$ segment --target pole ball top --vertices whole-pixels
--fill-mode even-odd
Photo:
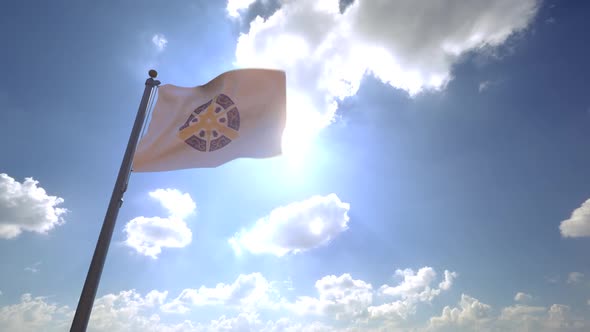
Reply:
[[[151,68],[148,73],[151,78],[156,78],[158,74],[156,70],[152,69]]]

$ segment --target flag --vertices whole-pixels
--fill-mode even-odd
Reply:
[[[157,99],[147,131],[138,144],[134,159],[133,168],[134,172],[144,172],[165,171],[192,168],[215,167],[237,158],[266,158],[281,155],[281,140],[286,120],[286,80],[284,71],[261,69],[242,69],[225,72],[204,85],[190,88],[171,85],[164,85],[159,88]]]

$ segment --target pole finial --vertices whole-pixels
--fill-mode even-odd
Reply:
[[[156,78],[158,74],[156,70],[152,69],[151,68],[148,73],[151,78]]]

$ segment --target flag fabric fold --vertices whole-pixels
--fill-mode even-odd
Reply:
[[[134,159],[133,172],[150,172],[194,168],[215,167],[238,158],[266,158],[281,155],[281,140],[286,121],[286,80],[284,71],[263,69],[240,69],[223,73],[204,85],[190,88],[171,85],[162,85],[158,91],[158,96],[147,131],[138,144]]]

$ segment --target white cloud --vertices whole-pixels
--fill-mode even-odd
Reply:
[[[214,288],[202,286],[197,289],[184,289],[178,297],[167,303],[162,306],[163,312],[185,313],[190,311],[190,306],[221,305],[228,307],[232,306],[239,307],[243,310],[257,306],[262,306],[270,303],[270,298],[272,290],[268,281],[259,273],[253,273],[251,274],[242,274],[231,284],[218,283]]]
[[[404,90],[413,95],[425,89],[442,89],[451,78],[451,68],[467,52],[493,48],[504,43],[509,36],[526,28],[537,13],[540,1],[534,0],[500,0],[459,2],[451,0],[435,1],[392,0],[388,1],[355,0],[341,15],[338,0],[317,1],[313,0],[281,1],[282,6],[268,20],[258,17],[251,22],[248,32],[240,36],[237,44],[235,65],[239,67],[266,67],[286,70],[288,83],[288,121],[283,140],[288,142],[305,139],[330,123],[334,118],[338,100],[356,94],[362,78],[367,74],[371,74],[390,86]]]
[[[108,294],[96,299],[94,304],[90,321],[89,322],[89,331],[158,331],[159,317],[149,311],[157,305],[163,303],[167,295],[167,292],[152,291],[144,297],[135,290],[130,290],[126,291],[122,291],[117,294]]]
[[[524,331],[589,331],[590,321],[585,316],[587,308],[578,313],[565,305],[533,306],[518,304],[501,308],[495,308],[463,293],[457,307],[445,306],[440,315],[423,321],[424,312],[417,313],[413,299],[429,303],[428,296],[415,296],[437,286],[452,287],[452,272],[446,273],[445,279],[438,284],[426,267],[423,272],[397,274],[403,278],[394,288],[400,300],[373,306],[374,302],[379,300],[375,291],[369,283],[355,279],[346,273],[339,276],[329,275],[315,282],[318,298],[300,296],[293,302],[288,302],[270,286],[271,282],[258,273],[241,275],[232,283],[181,291],[179,296],[166,303],[169,292],[153,290],[144,295],[133,289],[104,295],[96,299],[88,328],[88,332],[211,332],[215,331],[238,332],[252,331],[271,332],[354,332],[412,331],[416,332],[437,331],[495,331],[519,332]],[[42,331],[51,332],[64,331],[69,328],[74,313],[71,308],[50,302],[45,298],[24,294],[19,303],[7,305],[0,307],[0,329],[10,331]],[[170,303],[186,306],[188,310],[173,315],[167,308]],[[200,307],[193,313],[187,313],[194,305]],[[214,313],[223,309],[224,315],[219,317]]]
[[[332,275],[326,276],[316,282],[315,286],[319,294],[318,298],[303,296],[298,297],[295,303],[288,305],[288,308],[301,315],[306,314],[325,315],[332,316],[337,319],[353,319],[366,313],[367,309],[373,300],[373,290],[371,284],[360,280],[355,280],[348,274],[343,274],[339,277]]]
[[[256,1],[257,0],[228,0],[227,3],[226,10],[229,16],[233,18],[237,18],[240,17],[240,12],[243,11]]]
[[[549,283],[554,284],[559,282],[559,276],[545,276],[544,279]]]
[[[196,212],[196,204],[188,193],[182,193],[175,189],[157,189],[157,190],[150,192],[149,196],[159,201],[159,202],[164,208],[168,210],[170,217],[175,218],[183,219]]]
[[[30,266],[24,268],[24,270],[32,273],[36,273],[40,271],[39,266],[41,263],[40,261],[35,263]]]
[[[452,308],[448,306],[444,306],[441,316],[430,318],[430,328],[437,330],[441,330],[447,327],[462,327],[469,326],[473,331],[479,330],[490,321],[492,313],[492,309],[489,305],[482,303],[478,300],[465,294],[461,294],[461,299],[459,303],[459,307]]]
[[[502,308],[499,315],[495,314],[495,310],[489,305],[467,295],[463,294],[458,307],[452,308],[448,306],[444,308],[441,316],[431,317],[427,331],[451,331],[455,332],[464,331],[505,331],[509,332],[532,331],[544,332],[555,331],[587,331],[590,326],[590,321],[573,315],[569,306],[558,304],[553,304],[549,308],[519,304]]]
[[[559,228],[562,236],[565,237],[586,237],[590,236],[590,199],[588,199],[578,208],[573,211],[571,216],[569,219],[562,221]]]
[[[233,236],[229,241],[235,251],[238,255],[243,249],[255,254],[273,254],[277,256],[282,256],[289,253],[298,253],[327,244],[340,233],[348,229],[348,213],[350,205],[341,201],[336,194],[330,194],[326,196],[315,196],[303,201],[276,208],[267,216],[258,220],[250,230],[243,230]]]
[[[525,303],[529,302],[532,300],[532,296],[529,294],[522,292],[517,292],[514,298],[514,301]]]
[[[6,174],[0,172],[0,238],[8,239],[13,238],[19,235],[24,231],[35,232],[45,234],[56,226],[60,225],[64,223],[63,216],[68,209],[57,207],[64,202],[63,198],[47,195],[45,189],[37,186],[38,182],[31,178],[26,178],[22,184]]]
[[[381,295],[401,298],[398,300],[377,306],[373,306],[368,308],[369,313],[371,318],[376,319],[402,320],[407,318],[411,315],[415,314],[416,310],[417,304],[421,302],[429,303],[443,291],[449,290],[452,287],[454,280],[458,275],[456,272],[444,271],[444,279],[438,284],[438,288],[434,287],[436,284],[433,285],[437,275],[434,269],[430,267],[424,267],[415,272],[412,269],[396,270],[395,275],[402,278],[399,284],[395,286],[384,285],[379,288],[379,292]]]
[[[584,277],[584,274],[580,272],[572,272],[568,274],[567,283],[570,284],[574,284],[578,283],[582,281]]]
[[[135,249],[139,253],[156,259],[161,252],[163,248],[181,248],[186,246],[192,242],[192,232],[183,220],[167,218],[153,217],[148,218],[144,217],[136,217],[127,223],[124,229],[127,235],[125,243],[128,246]]]
[[[383,322],[404,321],[416,313],[416,309],[419,303],[430,303],[433,298],[440,295],[441,291],[450,289],[457,274],[453,272],[445,271],[443,280],[438,284],[439,288],[436,288],[436,273],[431,267],[425,267],[414,273],[411,269],[397,270],[396,275],[404,277],[397,286],[384,285],[376,292],[369,282],[353,279],[350,274],[345,273],[340,276],[329,275],[317,281],[315,286],[319,297],[298,296],[295,302],[288,303],[282,302],[284,307],[300,315],[312,315],[344,321],[353,322],[360,322],[369,320],[375,324],[386,324]],[[388,298],[395,297],[400,298],[392,302],[385,302],[375,303],[375,295]]]
[[[182,193],[175,189],[159,189],[149,193],[150,197],[156,199],[164,208],[168,210],[169,216],[165,218],[157,217],[137,217],[129,221],[123,229],[127,236],[125,244],[134,249],[139,253],[156,259],[161,252],[163,248],[181,248],[186,246],[192,242],[192,232],[188,227],[184,219],[192,214],[196,211],[196,205],[188,193]]]
[[[33,298],[31,294],[25,294],[21,296],[20,303],[0,307],[0,326],[3,331],[17,331],[21,332],[36,331],[58,331],[63,330],[63,325],[64,313],[69,310],[67,306],[60,306],[46,302],[46,298],[38,297]],[[49,326],[53,327],[47,328]]]
[[[505,320],[530,320],[538,318],[537,316],[544,313],[548,310],[544,307],[540,306],[533,306],[518,304],[513,306],[509,306],[502,309],[500,319]]]
[[[165,48],[168,42],[164,35],[160,34],[155,34],[152,38],[152,43],[154,44],[158,51],[163,51]]]
[[[415,272],[411,269],[400,270],[396,270],[395,275],[404,279],[396,286],[383,285],[379,290],[381,294],[404,298],[416,298],[422,301],[431,301],[435,296],[439,295],[441,290],[447,290],[451,287],[454,280],[457,276],[457,272],[444,271],[444,279],[439,284],[439,288],[432,288],[431,285],[436,278],[436,273],[434,269],[430,267],[424,267]]]
[[[565,330],[570,331],[587,331],[590,327],[590,323],[573,315],[569,306],[560,304],[552,304],[549,309],[541,307],[528,307],[526,311],[522,312],[521,316],[516,316],[511,321],[512,325],[515,326],[520,327],[520,330],[524,330],[545,331],[561,331]]]
[[[478,90],[480,91],[478,92],[482,92],[486,90],[491,86],[492,82],[490,81],[484,81],[480,82]]]

